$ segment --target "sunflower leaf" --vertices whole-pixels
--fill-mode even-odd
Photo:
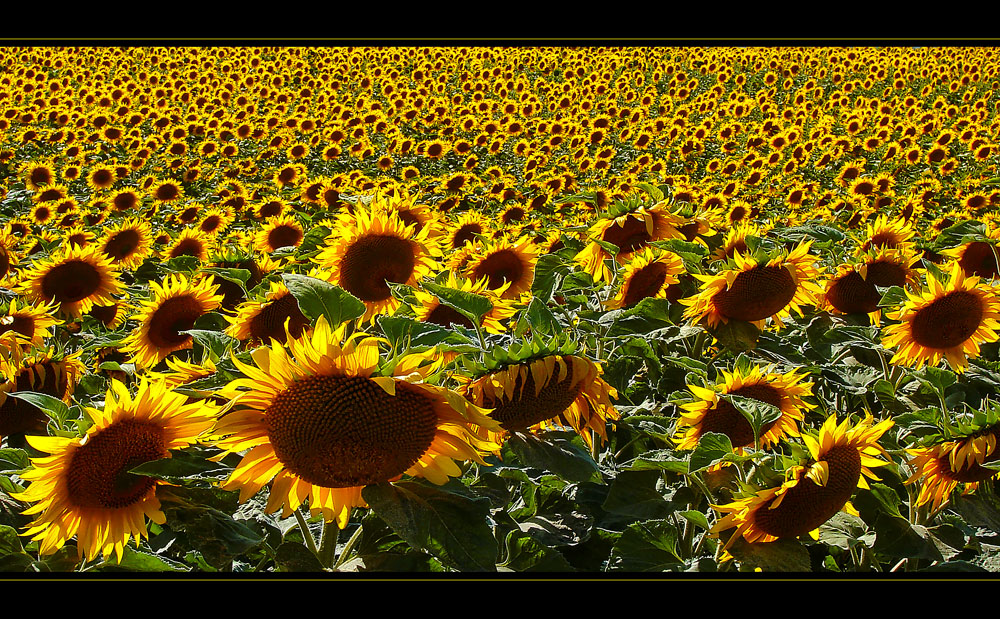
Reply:
[[[678,551],[679,533],[675,525],[668,520],[660,519],[632,524],[624,531],[612,549],[607,568],[611,571],[646,572],[661,572],[682,567],[683,563]]]
[[[497,567],[505,571],[522,572],[566,572],[575,571],[566,559],[558,551],[540,543],[522,531],[516,530],[508,533],[505,539],[505,561]]]
[[[487,297],[480,295],[424,281],[421,285],[429,292],[437,296],[441,303],[455,310],[475,324],[481,324],[483,317],[493,309],[493,304]]]
[[[366,307],[362,301],[341,288],[319,279],[300,274],[284,273],[282,277],[283,282],[296,300],[300,309],[307,318],[314,322],[321,316],[325,317],[331,328],[336,328],[341,324],[364,315]]]
[[[729,402],[749,423],[753,430],[755,440],[759,440],[765,428],[780,418],[782,414],[781,409],[775,405],[751,398],[730,394],[720,394],[720,398]]]
[[[62,428],[69,417],[69,406],[60,399],[47,394],[29,391],[13,391],[6,394],[9,397],[13,397],[33,405],[42,410]]]
[[[503,446],[514,454],[519,462],[529,467],[550,471],[569,481],[584,482],[599,479],[600,475],[597,464],[576,433],[551,431],[545,433],[542,438],[527,434],[512,434]]]
[[[731,440],[727,435],[713,432],[707,432],[700,436],[698,443],[691,455],[689,462],[688,473],[692,474],[707,468],[717,463],[733,452]]]
[[[562,328],[556,318],[542,300],[533,297],[526,309],[522,311],[514,329],[514,334],[519,337],[530,331],[539,332],[549,335],[554,335],[560,333]]]
[[[401,482],[394,484],[384,483],[366,486],[361,495],[374,512],[414,549],[425,551],[450,566],[461,571],[488,572],[496,570],[497,544],[488,522],[490,504],[488,498],[474,499],[450,492],[440,487],[433,487],[417,482]]]

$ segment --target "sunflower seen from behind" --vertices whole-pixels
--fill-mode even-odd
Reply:
[[[20,476],[29,483],[25,491],[16,495],[17,499],[35,504],[23,513],[37,517],[24,533],[40,543],[39,552],[43,555],[53,554],[76,535],[79,556],[92,560],[100,556],[107,560],[113,553],[121,563],[125,546],[132,540],[138,548],[141,539],[148,537],[146,519],[162,525],[165,521],[157,491],[165,483],[154,478],[133,474],[130,470],[143,463],[170,457],[170,450],[181,449],[195,443],[203,432],[211,428],[217,415],[217,407],[206,401],[194,401],[168,390],[164,384],[141,381],[134,394],[120,382],[112,381],[103,409],[87,408],[87,414],[94,422],[83,437],[33,436],[27,439],[31,447],[49,455],[32,459],[32,468]]]
[[[441,484],[462,473],[455,460],[483,463],[482,451],[497,447],[482,436],[479,428],[493,429],[497,426],[483,411],[451,391],[424,380],[440,367],[440,362],[423,355],[409,355],[399,360],[391,372],[379,372],[381,340],[359,332],[347,338],[345,326],[333,330],[322,316],[312,331],[299,338],[287,338],[287,348],[275,341],[252,352],[253,366],[233,360],[245,377],[230,382],[219,394],[237,401],[235,408],[218,421],[215,444],[227,452],[246,452],[242,460],[224,484],[226,490],[240,489],[240,501],[246,501],[270,483],[266,512],[281,511],[285,518],[307,501],[311,512],[344,529],[354,507],[367,507],[360,493],[366,485],[396,481],[407,474]]]

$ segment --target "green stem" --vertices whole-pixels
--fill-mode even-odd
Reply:
[[[313,554],[319,558],[320,556],[315,540],[310,532],[308,524],[300,509],[293,510],[293,511],[299,527],[307,546]]]
[[[334,522],[327,522],[324,526],[324,530],[321,543],[317,555],[322,565],[326,568],[332,568],[336,557],[336,548],[339,537],[340,529]]]
[[[350,556],[354,546],[360,538],[363,528],[360,524],[346,544],[339,557],[333,567],[336,568],[340,567]]]

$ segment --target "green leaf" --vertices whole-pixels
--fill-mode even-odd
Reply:
[[[878,305],[880,307],[899,307],[905,304],[908,298],[904,289],[898,286],[891,286],[883,293]]]
[[[455,310],[470,320],[473,324],[480,325],[484,316],[492,310],[493,306],[491,302],[487,297],[461,290],[450,288],[429,282],[424,282],[420,285],[429,292],[437,296],[441,303]]]
[[[519,337],[525,334],[530,330],[534,332],[549,335],[555,335],[560,333],[561,327],[557,320],[544,302],[537,298],[532,298],[527,308],[521,313],[514,330],[515,335]]]
[[[185,450],[175,450],[171,452],[172,457],[146,462],[130,469],[129,473],[175,482],[187,479],[202,479],[214,481],[227,476],[231,472],[231,468],[220,463],[213,462],[201,456],[190,453]]]
[[[223,357],[240,342],[238,340],[220,331],[216,331],[199,329],[189,329],[177,333],[190,335],[203,349],[210,352],[214,361]]]
[[[42,393],[30,391],[12,391],[5,394],[9,397],[13,397],[33,405],[45,412],[51,418],[57,421],[60,426],[69,418],[69,407],[61,399]]]
[[[614,571],[645,572],[659,572],[668,571],[684,565],[677,549],[679,535],[677,529],[671,521],[661,519],[631,524],[622,534],[613,548],[609,560],[608,569]]]
[[[763,572],[811,572],[811,563],[809,553],[805,546],[796,540],[784,540],[780,539],[772,542],[751,544],[740,538],[729,547],[730,554],[741,563],[741,571],[748,571],[758,567]]]
[[[190,568],[181,563],[160,556],[138,551],[126,545],[121,563],[115,563],[113,559],[100,567],[97,571],[106,572],[177,572],[189,572]]]
[[[597,464],[587,449],[573,441],[580,438],[575,433],[559,432],[547,432],[541,438],[534,435],[517,433],[511,435],[505,443],[504,448],[513,452],[518,460],[526,466],[550,471],[569,481],[584,482],[600,478]]]
[[[366,308],[363,302],[344,290],[320,279],[298,274],[286,273],[281,275],[284,283],[298,303],[300,309],[305,316],[314,322],[321,316],[325,316],[331,328],[335,328],[344,322],[353,320],[365,314]]]
[[[640,520],[660,519],[668,517],[673,511],[672,507],[663,495],[661,491],[657,490],[657,483],[660,479],[660,471],[652,470],[644,471],[620,471],[612,483],[602,508],[606,511]]]
[[[505,540],[505,550],[506,560],[498,567],[515,572],[570,572],[575,571],[566,559],[559,552],[540,543],[521,531],[517,530],[509,532]]]
[[[697,445],[691,455],[689,462],[689,473],[696,473],[717,463],[734,452],[731,441],[727,435],[719,433],[707,432],[700,437]]]
[[[717,339],[722,346],[736,353],[742,352],[756,348],[760,331],[753,323],[730,319],[727,323],[723,323],[711,328],[706,327],[710,334]]]
[[[720,398],[730,403],[750,424],[753,430],[755,441],[759,440],[763,428],[781,417],[782,413],[780,408],[771,404],[751,398],[728,394],[721,394]]]
[[[304,573],[324,571],[323,565],[313,553],[300,542],[284,542],[277,547],[274,558],[278,572],[300,572]]]
[[[497,543],[488,522],[490,504],[488,499],[474,499],[416,482],[401,482],[396,484],[382,483],[365,487],[361,494],[373,511],[413,548],[425,551],[459,571],[486,572],[496,571]]]

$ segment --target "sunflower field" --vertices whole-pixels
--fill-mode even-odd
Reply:
[[[93,574],[520,574],[959,573],[1000,572],[1000,173],[1000,52],[990,47],[592,46],[7,46],[0,50],[0,570],[7,574]]]

